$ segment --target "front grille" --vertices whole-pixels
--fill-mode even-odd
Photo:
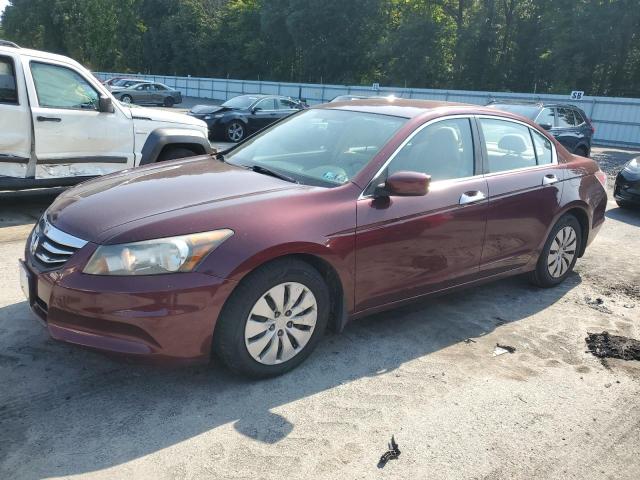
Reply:
[[[30,252],[35,259],[46,267],[51,268],[61,267],[76,251],[84,246],[88,242],[63,232],[52,225],[43,217],[34,230],[31,237],[29,245]]]

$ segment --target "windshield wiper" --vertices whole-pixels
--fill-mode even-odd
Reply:
[[[293,178],[283,174],[277,172],[266,167],[259,165],[248,166],[248,168],[255,172],[272,176],[289,182],[298,184],[299,182]]]

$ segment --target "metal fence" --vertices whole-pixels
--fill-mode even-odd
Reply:
[[[502,100],[545,101],[568,103],[578,106],[586,112],[596,129],[594,143],[604,146],[617,147],[640,147],[640,99],[588,96],[583,96],[581,100],[570,100],[569,95],[467,91],[385,87],[372,91],[372,87],[362,86],[331,85],[240,80],[229,79],[127,74],[98,72],[94,74],[102,80],[117,76],[142,79],[162,83],[179,90],[186,96],[218,100],[223,101],[238,95],[250,93],[265,94],[274,94],[304,98],[311,104],[327,102],[339,95],[393,95],[403,98],[438,100],[484,105],[491,101]]]

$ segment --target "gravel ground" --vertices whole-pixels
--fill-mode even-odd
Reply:
[[[586,333],[604,331],[640,339],[640,211],[623,211],[610,200],[604,228],[564,285],[546,291],[531,287],[523,278],[513,278],[364,319],[350,324],[342,335],[328,334],[314,355],[298,369],[282,377],[260,382],[238,378],[216,365],[169,370],[120,361],[51,340],[29,312],[18,285],[17,263],[30,225],[56,192],[0,196],[0,380],[0,478],[17,479],[76,477],[102,479],[125,478],[213,478],[218,479],[321,478],[634,479],[640,478],[640,361],[601,360],[586,352]],[[593,155],[611,175],[637,152],[598,148]],[[381,469],[376,466],[393,433],[399,445],[401,456]],[[515,353],[492,356],[496,342],[516,347]]]

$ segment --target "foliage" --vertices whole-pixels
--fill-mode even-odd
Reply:
[[[636,0],[117,0],[12,0],[2,16],[0,27],[3,36],[22,45],[67,54],[93,69],[168,74],[333,83],[378,83],[414,87],[551,92],[565,93],[577,88],[590,94],[640,96],[640,10]]]

